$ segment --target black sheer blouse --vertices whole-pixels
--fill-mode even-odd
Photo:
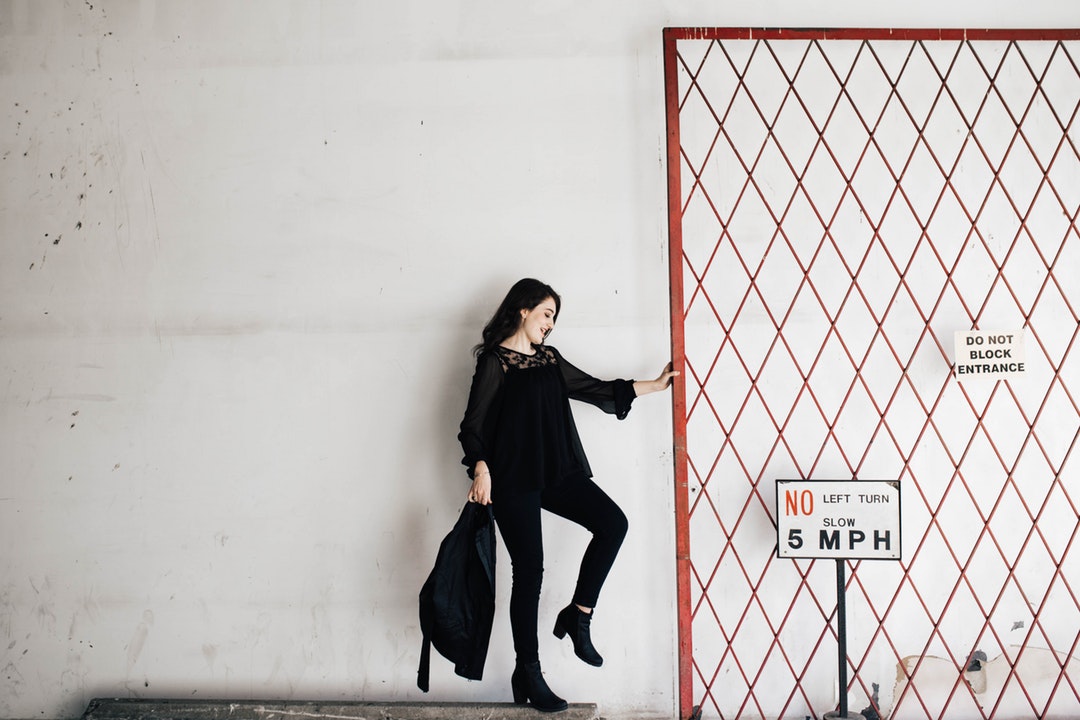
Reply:
[[[590,403],[621,420],[628,414],[635,395],[632,380],[599,381],[569,363],[552,347],[541,344],[531,356],[499,346],[482,353],[478,359],[467,406],[458,437],[464,451],[463,463],[471,476],[477,461],[485,460],[491,473],[493,498],[526,492],[581,477],[592,476],[572,415],[568,400],[573,399]]]

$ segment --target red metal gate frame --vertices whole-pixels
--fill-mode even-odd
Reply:
[[[995,41],[1080,40],[1080,29],[911,29],[857,28],[808,29],[790,28],[683,28],[664,28],[663,45],[666,111],[670,308],[673,362],[676,368],[685,368],[681,155],[679,120],[680,103],[677,44],[678,40],[910,40]],[[675,378],[673,391],[674,471],[674,499],[676,518],[676,566],[678,633],[679,716],[684,719],[700,716],[700,710],[693,705],[693,658],[688,463],[687,450],[686,373]]]

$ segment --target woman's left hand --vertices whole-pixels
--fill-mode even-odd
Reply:
[[[673,369],[673,365],[670,361],[655,380],[647,381],[635,381],[634,386],[635,394],[639,396],[667,389],[672,383],[674,377],[680,375],[680,372]]]

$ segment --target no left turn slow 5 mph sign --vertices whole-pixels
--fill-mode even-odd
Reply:
[[[900,481],[878,481],[776,480],[777,513],[777,555],[783,558],[883,559],[899,560],[901,556]]]

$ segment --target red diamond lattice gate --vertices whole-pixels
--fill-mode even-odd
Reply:
[[[1080,31],[833,31],[668,29],[664,34],[669,133],[668,155],[674,356],[683,368],[675,403],[682,716],[815,718],[837,708],[834,564],[775,557],[775,479],[899,479],[903,488],[903,560],[848,562],[848,708],[884,718],[1080,718],[1080,550],[1076,544],[1080,514],[1080,351],[1076,351],[1080,305],[1080,156],[1077,127],[1080,104]],[[954,375],[953,334],[974,329],[1025,333],[1026,373],[1005,381]]]

